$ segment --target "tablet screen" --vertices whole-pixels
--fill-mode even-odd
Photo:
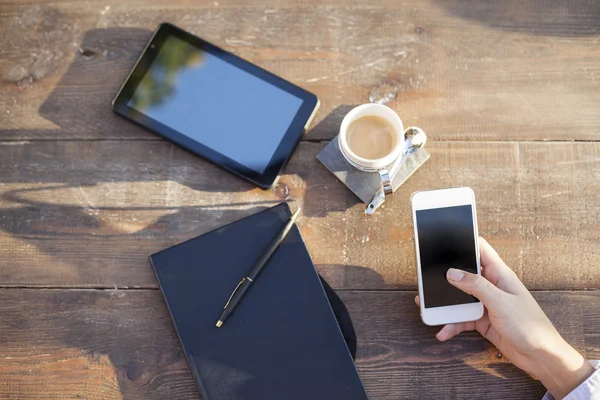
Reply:
[[[165,125],[260,174],[266,169],[303,103],[302,99],[174,36],[167,36],[154,60],[135,89],[128,105],[139,112]]]

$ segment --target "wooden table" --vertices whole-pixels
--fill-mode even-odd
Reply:
[[[562,334],[589,358],[600,358],[600,7],[597,2],[580,0],[543,1],[448,0],[326,1],[158,0],[0,1],[0,399],[195,399],[199,397],[146,256],[285,200],[304,208],[299,225],[320,273],[327,278],[350,308],[359,339],[358,368],[372,399],[435,398],[536,399],[544,394],[542,385],[509,363],[492,345],[475,334],[465,334],[447,343],[436,342],[433,330],[421,324],[414,301],[416,282],[409,213],[409,194],[420,189],[465,185],[476,190],[480,229],[531,290]],[[262,191],[112,114],[109,103],[150,34],[160,21],[170,21],[297,83],[320,96],[322,108],[274,190]],[[314,158],[335,134],[343,115],[351,106],[398,92],[390,104],[408,124],[420,125],[429,135],[431,158],[373,218],[363,216],[364,206]]]

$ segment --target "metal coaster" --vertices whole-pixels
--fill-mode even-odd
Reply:
[[[338,144],[337,136],[317,155],[317,159],[353,192],[363,203],[368,204],[378,190],[381,183],[381,179],[378,172],[367,172],[361,171],[351,166],[341,153]],[[394,192],[399,187],[419,168],[429,159],[430,155],[425,149],[421,149],[409,156],[399,170],[392,183]]]

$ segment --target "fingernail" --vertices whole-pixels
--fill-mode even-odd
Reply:
[[[464,275],[464,274],[461,270],[450,268],[447,272],[447,278],[450,280],[455,281],[459,281],[463,279]]]

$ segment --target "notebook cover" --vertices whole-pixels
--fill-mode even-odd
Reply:
[[[200,393],[203,400],[256,400],[260,399],[319,400],[363,400],[368,398],[311,259],[296,225],[278,248],[235,312],[220,329],[214,326],[229,296],[242,277],[249,271],[264,249],[291,215],[288,204],[281,204],[156,254],[150,258]]]

